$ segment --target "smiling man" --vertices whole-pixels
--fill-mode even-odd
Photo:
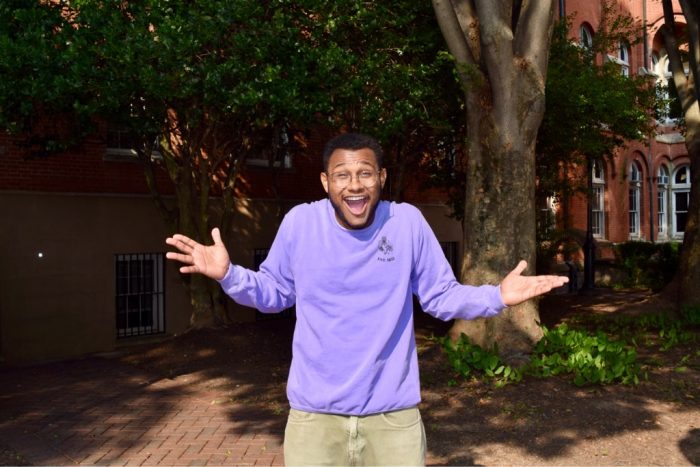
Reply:
[[[284,440],[285,462],[290,465],[424,465],[426,450],[425,434],[419,411],[420,393],[417,356],[413,326],[413,295],[417,296],[423,310],[443,320],[494,316],[507,306],[514,305],[564,284],[568,279],[557,276],[521,276],[527,264],[523,261],[497,285],[470,286],[458,284],[435,236],[418,209],[410,205],[379,200],[387,176],[383,164],[383,152],[377,141],[366,135],[347,133],[330,140],[323,151],[324,169],[319,178],[329,198],[295,207],[285,216],[266,260],[257,272],[232,264],[217,228],[211,232],[215,244],[206,246],[177,233],[165,241],[180,251],[167,253],[168,258],[182,262],[181,273],[200,273],[219,281],[225,292],[237,302],[264,312],[277,312],[296,304],[297,319],[293,342],[293,355],[287,387],[290,409]]]
[[[386,169],[382,168],[382,149],[372,138],[350,133],[338,137],[326,146],[323,157],[325,171],[321,173],[321,182],[335,211],[337,220],[340,225],[348,229],[363,229],[372,223],[382,189],[386,180]]]

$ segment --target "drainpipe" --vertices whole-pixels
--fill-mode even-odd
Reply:
[[[653,187],[654,177],[651,135],[648,139],[647,148],[648,172],[648,185],[649,211],[649,226],[650,230],[649,237],[652,244],[655,240],[653,208],[654,204],[653,199]],[[645,70],[650,71],[649,66],[649,52],[647,26],[647,0],[643,0],[642,4],[643,8],[643,61]]]
[[[592,291],[595,286],[595,270],[594,272],[595,243],[592,231],[593,215],[592,211],[593,183],[593,161],[589,156],[587,163],[588,185],[587,220],[586,238],[584,244],[584,279],[582,287],[579,293],[585,294]]]
[[[559,0],[559,18],[561,19],[565,17],[565,0]]]

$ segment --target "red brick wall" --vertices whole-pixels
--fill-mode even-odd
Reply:
[[[86,141],[80,148],[66,153],[40,157],[29,157],[28,151],[18,145],[18,141],[0,133],[0,190],[87,193],[123,193],[144,194],[148,193],[142,166],[136,162],[121,161],[117,162],[104,160],[105,148],[100,141],[91,139]],[[167,192],[170,185],[165,174],[160,172],[158,179],[160,188]]]

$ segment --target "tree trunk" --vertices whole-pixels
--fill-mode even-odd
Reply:
[[[698,87],[700,83],[700,9],[694,1],[680,0],[681,9],[686,21],[687,47],[677,35],[672,0],[663,0],[664,24],[661,29],[662,34],[669,59],[672,76],[684,114],[686,126],[685,140],[691,167],[691,180],[690,201],[678,271],[675,278],[664,291],[664,295],[674,297],[678,308],[685,306],[700,306],[700,231],[700,91]],[[686,75],[681,48],[688,51],[687,57],[688,75]]]
[[[531,2],[480,0],[433,0],[437,18],[449,48],[456,61],[465,90],[467,114],[468,169],[464,221],[464,257],[461,274],[461,281],[472,284],[497,284],[522,258],[528,261],[527,275],[535,271],[536,246],[535,241],[535,145],[537,132],[544,113],[544,87],[549,46],[553,25],[554,1]],[[490,347],[496,343],[505,356],[528,352],[541,335],[537,302],[530,301],[504,311],[495,318],[455,322],[450,332],[453,339],[463,333],[479,345]]]
[[[700,146],[700,128],[696,128],[691,136],[690,127],[686,139],[688,153],[691,163],[691,180],[690,203],[688,209],[688,215],[680,257],[678,276],[678,289],[677,304],[679,308],[683,306],[700,306],[700,265]],[[700,125],[700,120],[696,120],[696,127]],[[699,107],[696,102],[695,108]],[[693,136],[692,140],[688,139]]]
[[[464,242],[465,252],[460,279],[467,284],[497,284],[522,258],[529,262],[527,274],[533,273],[535,266],[536,247],[535,242],[535,171],[534,139],[528,143],[522,136],[517,125],[510,131],[501,131],[493,119],[488,117],[488,113],[471,112],[468,116],[468,130],[469,152],[466,190]],[[455,322],[450,332],[455,339],[463,332],[476,344],[490,348],[496,342],[504,354],[522,353],[529,351],[533,344],[542,337],[542,332],[538,325],[539,315],[536,302],[529,301],[518,306],[510,308],[495,318]],[[467,95],[468,107],[473,109],[482,98],[482,93],[472,92]]]
[[[170,175],[175,185],[177,204],[177,231],[202,243],[211,243],[209,220],[209,202],[208,169],[202,166],[203,162],[196,163],[196,158],[189,154],[181,153],[177,156],[181,160],[176,164],[171,164],[171,167],[177,167],[177,172],[171,171]],[[229,320],[224,307],[220,287],[213,280],[198,274],[183,275],[182,279],[189,293],[192,312],[190,319],[190,327],[196,329],[210,327],[228,322]],[[169,153],[166,157],[173,155]]]

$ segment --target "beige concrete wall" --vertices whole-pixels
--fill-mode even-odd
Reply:
[[[149,197],[139,197],[0,192],[0,352],[0,363],[18,364],[62,359],[114,349],[117,343],[115,317],[115,253],[148,253],[165,251],[166,228]],[[184,331],[189,319],[189,303],[175,266],[167,263],[165,275],[166,332],[171,334]]]
[[[461,223],[450,217],[450,209],[447,205],[441,204],[422,204],[417,206],[420,210],[430,225],[439,241],[444,242],[458,242],[461,247],[463,239]]]
[[[284,216],[292,207],[302,202],[289,200],[285,201],[244,199],[237,201],[237,210],[232,219],[233,229],[230,237],[222,239],[228,250],[233,263],[249,268],[253,268],[254,249],[266,249],[271,246],[276,234],[280,223]],[[227,303],[227,308],[230,319],[236,322],[247,322],[256,320],[256,309],[241,306],[229,299]]]

